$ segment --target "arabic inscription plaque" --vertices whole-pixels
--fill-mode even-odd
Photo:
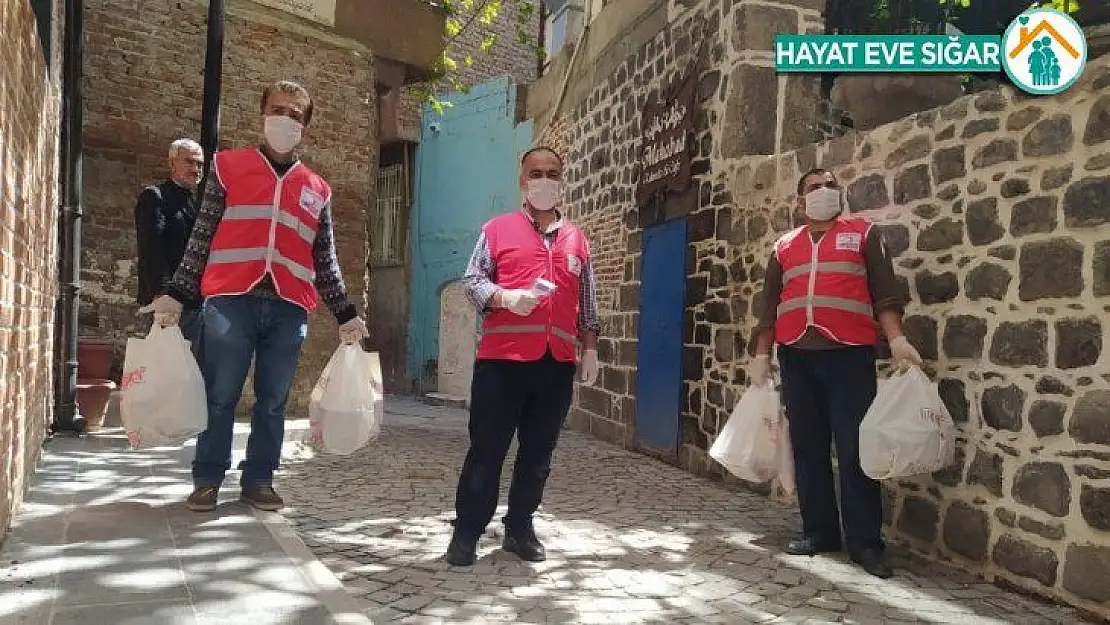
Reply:
[[[686,190],[691,180],[691,160],[687,145],[693,131],[693,120],[696,97],[696,83],[693,72],[689,72],[659,96],[647,102],[642,113],[641,128],[640,173],[636,193],[637,206],[645,206],[660,192]]]

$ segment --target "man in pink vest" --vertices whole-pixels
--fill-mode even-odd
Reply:
[[[454,533],[446,555],[449,564],[467,567],[475,562],[478,543],[497,507],[502,466],[515,433],[519,446],[508,500],[503,548],[527,561],[540,562],[547,556],[533,529],[533,516],[540,505],[555,446],[570,406],[580,345],[582,349],[580,381],[592,385],[598,376],[597,340],[600,327],[595,292],[595,282],[587,238],[556,209],[564,195],[563,161],[552,149],[541,147],[527,151],[521,161],[520,185],[524,198],[522,209],[493,218],[484,225],[463,279],[468,296],[483,316],[483,328],[472,380],[469,429],[471,445],[458,482]]]
[[[845,542],[851,559],[873,575],[884,578],[893,574],[883,555],[885,547],[881,537],[882,513],[880,484],[863,473],[859,463],[858,434],[860,424],[876,394],[876,347],[880,328],[888,339],[895,363],[900,367],[921,364],[921,357],[902,332],[902,317],[905,301],[880,233],[866,220],[841,216],[844,208],[840,186],[833,174],[817,168],[805,174],[798,183],[798,208],[804,211],[805,224],[779,239],[767,267],[757,337],[756,356],[748,371],[753,386],[771,382],[770,349],[777,342],[782,386],[794,452],[798,496],[803,525],[803,537],[786,545],[787,554],[809,556],[840,550]],[[837,505],[830,454],[831,444],[836,445],[842,506]]]
[[[308,317],[320,296],[340,325],[340,339],[348,345],[367,337],[367,328],[349,299],[336,255],[331,216],[332,190],[326,181],[297,159],[295,152],[313,115],[313,103],[307,91],[296,83],[281,81],[264,90],[260,106],[263,141],[260,147],[217,152],[204,191],[204,198],[183,259],[167,291],[147,308],[161,325],[177,325],[183,304],[203,303],[202,365],[208,401],[208,428],[198,438],[193,474],[195,489],[186,504],[195,512],[215,509],[218,492],[231,463],[235,411],[253,358],[255,402],[245,460],[240,464],[242,499],[260,510],[278,510],[285,504],[272,487],[273,474],[279,465],[288,396],[308,326]]]

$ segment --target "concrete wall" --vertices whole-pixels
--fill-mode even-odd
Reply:
[[[139,189],[166,176],[166,151],[171,140],[184,136],[199,138],[207,3],[185,0],[94,0],[86,2],[85,95],[85,161],[86,227],[83,236],[81,334],[118,339],[117,367],[121,365],[125,337],[137,331],[133,210]],[[334,220],[340,260],[351,295],[360,311],[366,311],[367,207],[373,203],[377,160],[375,78],[370,51],[301,20],[245,1],[229,3],[226,31],[221,130],[221,147],[256,145],[260,140],[259,99],[265,85],[280,78],[302,82],[315,97],[316,109],[303,159],[328,179],[334,190]],[[291,399],[290,413],[304,411],[310,390],[338,341],[334,318],[322,307],[314,314]]]
[[[411,319],[409,325],[407,371],[421,391],[434,389],[438,379],[440,294],[446,285],[463,274],[481,226],[490,217],[516,208],[519,204],[519,156],[531,143],[532,127],[530,121],[519,125],[515,123],[516,90],[510,79],[506,77],[489,81],[454,99],[454,105],[442,115],[426,114],[418,159],[416,207],[412,220],[411,247]],[[433,123],[440,127],[437,132],[429,127]]]
[[[0,231],[0,539],[8,528],[37,463],[53,410],[55,300],[59,291],[57,271],[58,200],[57,173],[62,33],[61,2],[54,3],[51,58],[49,68],[38,35],[35,17],[28,0],[14,0],[0,14],[0,138]]]
[[[905,324],[960,427],[959,463],[934,475],[885,484],[889,538],[919,552],[1110,618],[1110,595],[1103,581],[1110,570],[1110,381],[1107,377],[1106,313],[1110,304],[1110,58],[1093,61],[1081,83],[1061,96],[1034,99],[1009,91],[987,92],[865,132],[812,144],[815,129],[807,121],[818,100],[815,80],[802,76],[775,76],[770,51],[771,33],[819,29],[816,2],[671,2],[667,26],[618,63],[611,74],[579,92],[586,94],[542,133],[565,147],[569,163],[568,211],[585,229],[593,244],[603,313],[602,372],[598,386],[578,389],[571,424],[628,447],[633,447],[642,229],[680,215],[688,220],[680,465],[698,474],[721,478],[725,473],[706,452],[743,390],[763,270],[774,240],[793,225],[794,187],[800,173],[817,164],[831,169],[846,183],[852,208],[880,223],[911,303]],[[709,42],[696,67],[700,83],[693,156],[694,185],[686,194],[673,194],[659,210],[641,211],[633,205],[641,107],[648,96],[687,65],[699,40]]]

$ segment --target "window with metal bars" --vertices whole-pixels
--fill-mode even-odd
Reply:
[[[380,166],[378,173],[376,209],[372,223],[371,250],[371,262],[375,267],[402,265],[406,261],[408,215],[409,211],[409,184],[406,163]]]

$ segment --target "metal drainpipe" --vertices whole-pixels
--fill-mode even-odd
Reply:
[[[60,350],[56,355],[58,370],[58,380],[56,385],[55,412],[52,428],[54,432],[83,432],[85,423],[77,405],[78,343],[82,201],[83,102],[81,84],[83,71],[83,0],[65,0],[62,119],[61,136],[61,203],[60,210],[62,218],[60,258],[62,283],[59,321],[56,326],[56,332],[61,333]]]
[[[208,8],[207,39],[204,73],[201,138],[201,145],[205,155],[205,184],[212,159],[218,147],[219,139],[219,128],[224,34],[225,0],[210,0]]]

